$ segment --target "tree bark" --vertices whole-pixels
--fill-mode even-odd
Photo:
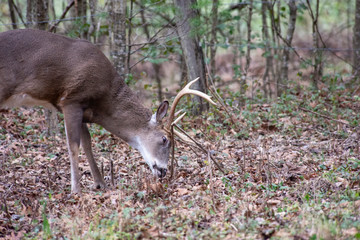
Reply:
[[[125,71],[126,67],[126,59],[127,55],[126,48],[126,0],[112,0],[109,6],[109,10],[111,21],[111,30],[110,34],[111,48],[111,56],[115,67],[117,71],[120,75],[124,77],[126,73]]]
[[[276,21],[274,5],[277,3],[275,2],[267,4],[269,12],[269,14],[271,22],[271,32],[273,45],[275,46],[273,49],[273,56],[279,56],[281,51],[278,49],[280,46],[280,41],[279,36],[281,33],[280,23],[279,24]],[[275,60],[272,68],[273,72],[272,73],[275,84],[276,97],[277,96],[279,96],[278,90],[278,86],[280,81],[281,76],[280,71],[279,62],[276,58]],[[278,22],[281,22],[280,21],[280,16],[278,14],[277,19],[279,20]],[[280,2],[277,2],[279,9]],[[275,1],[277,0],[272,0]]]
[[[211,14],[212,16],[211,38],[210,43],[210,65],[211,73],[212,77],[214,77],[216,72],[216,63],[215,58],[217,47],[216,45],[217,41],[217,35],[218,15],[218,4],[219,6],[218,0],[214,0],[213,2]]]
[[[265,97],[271,98],[272,97],[271,86],[270,88],[271,84],[270,85],[271,80],[270,73],[273,72],[273,57],[270,46],[270,39],[267,20],[267,4],[266,2],[262,2],[262,6],[261,10],[262,16],[262,35],[263,41],[265,44],[265,60],[266,58],[265,71],[263,77],[263,89]]]
[[[360,0],[356,0],[355,15],[355,21],[353,33],[353,48],[355,51],[354,50],[353,65],[353,72],[354,76],[360,79]]]
[[[74,7],[70,9],[70,16],[75,19],[76,19],[75,24],[73,22],[72,24],[68,26],[68,30],[75,32],[80,38],[89,40],[88,35],[88,31],[85,27],[85,26],[87,22],[87,0],[75,0],[74,3]],[[74,0],[67,0],[67,3],[69,4]]]
[[[287,90],[288,86],[288,73],[290,54],[290,49],[288,45],[291,45],[295,29],[296,23],[297,11],[296,0],[290,0],[288,4],[289,8],[289,20],[286,38],[285,38],[288,44],[285,44],[282,56],[281,72],[281,76],[280,81],[278,85],[278,96],[281,96],[282,93]]]
[[[8,4],[9,8],[10,16],[12,24],[12,28],[15,29],[17,29],[17,21],[15,13],[14,3],[13,0],[8,0]]]
[[[319,9],[319,0],[316,0],[316,4],[315,15],[313,12],[310,1],[308,0],[307,1],[308,7],[313,22],[312,23],[313,44],[314,45],[313,58],[313,72],[312,77],[313,87],[318,90],[318,82],[321,80],[323,71],[322,60],[323,55],[321,50],[317,50],[320,48],[319,42],[319,38],[320,38],[318,29]]]
[[[46,30],[48,25],[49,16],[48,15],[48,1],[46,0],[39,0],[35,1],[31,0],[27,0],[27,13],[26,17],[28,23],[26,27],[29,28],[36,28],[42,30]]]
[[[93,40],[93,43],[96,44],[97,42],[96,25],[95,15],[96,13],[98,2],[97,0],[89,0],[90,17],[91,23],[88,34],[88,38],[90,39],[91,35],[95,32]]]
[[[247,26],[247,44],[246,59],[246,63],[245,68],[243,72],[243,75],[241,79],[240,88],[240,93],[244,96],[246,92],[248,86],[247,83],[247,78],[250,67],[251,61],[251,40],[252,24],[253,4],[253,0],[250,0],[248,7],[249,7],[248,13]]]
[[[207,84],[206,85],[205,66],[203,51],[199,43],[199,38],[198,34],[192,31],[191,20],[199,15],[199,11],[193,8],[197,5],[196,0],[190,0],[186,1],[182,0],[174,0],[174,5],[178,8],[180,15],[177,20],[177,30],[180,37],[181,45],[187,69],[187,74],[189,82],[190,81],[200,76],[200,80],[193,84],[193,88],[200,91],[205,92]],[[193,96],[194,101],[195,105],[193,109],[193,113],[199,115],[203,111],[208,109],[208,104],[201,98],[197,96]]]
[[[36,19],[36,2],[31,0],[27,0],[27,4],[26,17],[27,23],[26,27],[29,28],[34,28]]]

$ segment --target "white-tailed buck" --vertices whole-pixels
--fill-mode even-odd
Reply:
[[[174,118],[175,105],[173,106],[167,123],[164,130],[161,121],[167,113],[169,103],[165,101],[159,105],[156,113],[152,115],[151,111],[142,106],[135,94],[131,91],[106,57],[97,47],[85,40],[77,40],[39,30],[14,30],[0,33],[0,108],[22,106],[40,105],[51,108],[55,108],[63,113],[71,165],[71,191],[78,194],[81,190],[79,182],[80,176],[78,165],[79,159],[79,147],[81,143],[87,157],[96,188],[105,187],[105,183],[98,169],[92,153],[90,135],[86,123],[96,123],[102,126],[134,147],[138,149],[154,174],[160,177],[165,177],[170,150],[169,129]],[[195,94],[206,98],[211,101],[209,97],[203,93],[189,89],[185,90],[177,97],[176,104],[183,94]]]

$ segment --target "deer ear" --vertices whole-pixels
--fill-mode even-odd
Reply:
[[[159,122],[163,119],[167,112],[169,106],[169,102],[166,100],[159,105],[159,106],[156,112],[156,113],[153,114],[150,121],[153,124],[161,123]]]
[[[159,106],[156,113],[156,122],[160,122],[165,116],[167,112],[169,106],[169,102],[166,100],[162,102]]]

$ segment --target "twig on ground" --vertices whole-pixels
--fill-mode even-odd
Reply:
[[[341,124],[343,124],[349,126],[349,123],[348,123],[343,120],[338,120],[322,114],[316,112],[300,107],[299,108],[299,109],[304,111],[309,112],[311,113],[327,119],[337,122]]]
[[[7,217],[9,222],[11,226],[13,226],[12,221],[11,215],[10,214],[8,210],[8,206],[7,205],[5,197],[3,200],[4,207],[3,205],[3,211],[5,212],[6,216]]]
[[[217,212],[215,197],[214,183],[213,174],[213,162],[211,160],[211,155],[209,149],[207,152],[207,156],[209,164],[210,172],[210,184],[209,182],[211,195],[214,211]]]
[[[115,186],[114,179],[114,175],[113,162],[114,161],[110,160],[110,181],[112,186],[114,187]]]

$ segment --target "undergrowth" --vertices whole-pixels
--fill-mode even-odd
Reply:
[[[225,175],[203,154],[195,148],[177,142],[175,153],[177,164],[174,179],[167,178],[161,182],[152,178],[137,152],[99,126],[94,125],[90,128],[95,156],[104,168],[105,179],[109,185],[109,161],[113,160],[115,164],[115,185],[106,191],[94,192],[90,190],[91,176],[85,157],[81,156],[82,182],[84,191],[82,197],[70,195],[70,174],[64,133],[51,138],[44,135],[45,126],[41,110],[12,110],[0,113],[0,148],[1,160],[0,181],[1,207],[0,224],[0,237],[17,237],[25,239],[51,238],[70,239],[136,239],[140,238],[193,239],[360,239],[360,151],[359,146],[360,98],[344,91],[335,90],[305,91],[288,91],[272,103],[260,96],[254,99],[239,100],[238,94],[220,92],[228,109],[210,107],[210,112],[195,118],[189,115],[181,125],[196,139],[210,150],[214,158],[224,170]],[[185,109],[192,109],[191,101],[183,103]]]

